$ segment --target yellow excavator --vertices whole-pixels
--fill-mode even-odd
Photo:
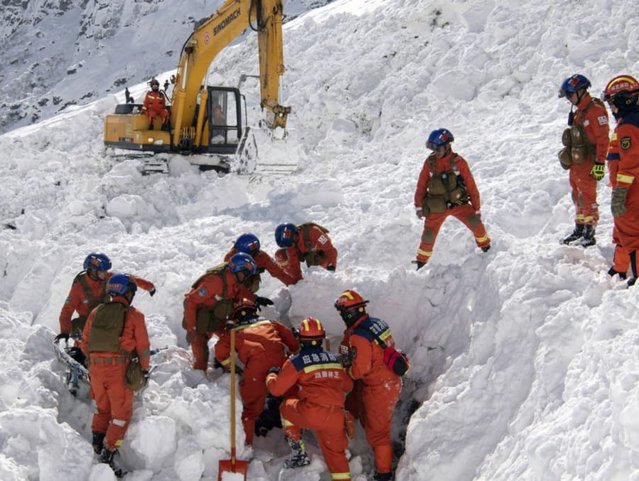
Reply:
[[[168,105],[170,128],[151,124],[148,117],[141,110],[141,105],[132,103],[127,89],[127,103],[117,105],[114,113],[106,117],[104,127],[104,143],[106,147],[142,152],[190,154],[189,161],[205,170],[250,172],[255,169],[257,145],[250,145],[255,142],[246,121],[246,104],[238,87],[204,86],[210,64],[221,51],[249,27],[258,34],[260,92],[264,126],[278,138],[283,138],[290,109],[279,104],[280,76],[284,74],[282,35],[282,0],[227,0],[213,15],[197,22],[192,33],[183,46],[175,78],[171,101]]]

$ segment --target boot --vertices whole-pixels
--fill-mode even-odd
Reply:
[[[592,246],[596,244],[595,233],[595,229],[593,225],[586,225],[584,230],[582,240],[581,238],[580,244],[584,247]]]
[[[416,270],[419,271],[422,267],[426,265],[426,263],[418,260],[414,262],[417,266]]]
[[[585,226],[582,224],[576,224],[574,230],[568,237],[564,238],[561,242],[563,244],[569,244],[579,239],[583,236]]]
[[[375,472],[373,479],[375,481],[392,481],[392,476],[394,475],[390,472],[386,473],[381,473]]]
[[[489,251],[491,246],[489,245],[491,244],[484,246],[481,247],[481,249],[483,252],[487,252]]]
[[[104,463],[109,465],[117,478],[122,478],[126,473],[125,471],[117,466],[114,461],[114,457],[118,450],[109,450],[108,448],[104,447],[100,455],[99,462]]]
[[[635,250],[629,254],[630,259],[630,263],[632,274],[632,278],[627,281],[628,288],[634,286],[637,280],[639,274],[638,270],[637,261],[637,251]]]
[[[615,277],[613,276],[618,275],[621,280],[626,280],[627,276],[628,275],[624,272],[619,272],[614,269],[614,266],[609,269],[608,274],[611,277]]]
[[[103,442],[104,442],[105,434],[107,433],[93,431],[92,433],[93,437],[92,440],[92,444],[95,454],[101,455],[99,454],[101,454],[104,447]]]
[[[284,463],[284,468],[296,468],[304,466],[310,464],[310,460],[305,450],[305,446],[302,440],[293,440],[287,437],[287,441],[291,450],[291,454],[288,459]]]

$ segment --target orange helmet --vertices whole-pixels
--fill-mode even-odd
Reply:
[[[619,75],[610,80],[602,93],[602,100],[608,101],[617,94],[623,92],[631,93],[639,91],[639,82],[633,77],[629,75]]]
[[[233,313],[232,318],[239,320],[243,320],[250,319],[258,317],[257,312],[257,305],[255,300],[247,298],[240,298],[235,300],[233,304]]]
[[[360,294],[354,290],[349,289],[345,291],[339,296],[335,302],[335,308],[340,311],[345,310],[349,310],[356,307],[363,306],[369,302],[368,300],[364,300]]]
[[[298,329],[299,337],[301,341],[305,341],[320,340],[324,339],[326,334],[324,329],[320,321],[312,317],[308,317],[301,322]]]

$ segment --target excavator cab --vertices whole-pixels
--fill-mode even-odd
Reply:
[[[232,155],[236,153],[246,127],[242,114],[243,97],[237,88],[214,86],[208,86],[206,100],[206,121],[203,130],[208,133],[208,139],[204,138],[202,142],[202,149],[211,154]]]

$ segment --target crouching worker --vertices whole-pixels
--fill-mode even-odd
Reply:
[[[234,310],[231,318],[236,321],[230,328],[236,332],[235,346],[238,356],[244,367],[244,372],[239,385],[239,390],[243,405],[242,420],[247,444],[252,446],[256,422],[264,407],[267,389],[265,383],[268,371],[272,368],[281,368],[287,357],[286,351],[295,352],[299,349],[299,344],[293,333],[289,328],[278,322],[260,318],[257,313],[258,307],[254,299],[243,298],[234,302]],[[215,358],[224,367],[230,364],[230,359],[235,353],[230,352],[230,330],[226,330],[221,336],[215,347]]]
[[[97,411],[93,418],[92,425],[94,451],[100,455],[100,461],[111,465],[118,476],[123,474],[113,466],[113,458],[122,443],[129,423],[132,416],[134,391],[126,385],[125,377],[131,358],[137,355],[144,377],[147,381],[150,359],[149,342],[144,315],[130,305],[138,288],[131,275],[123,274],[115,274],[109,280],[106,287],[107,294],[111,295],[111,301],[100,305],[90,313],[84,329],[81,348],[89,360],[89,371],[91,379],[91,396],[95,401]]]
[[[289,458],[284,464],[286,468],[300,467],[310,463],[301,435],[301,429],[306,428],[314,431],[318,439],[326,464],[331,472],[332,480],[350,481],[350,471],[345,451],[348,446],[348,439],[345,426],[345,415],[344,404],[345,394],[352,389],[353,383],[342,367],[336,355],[324,350],[322,344],[325,337],[325,331],[320,321],[310,317],[301,322],[299,329],[300,352],[294,355],[285,362],[278,374],[272,372],[267,376],[266,383],[271,394],[275,396],[282,396],[294,387],[298,388],[296,397],[285,397],[280,407],[280,412],[285,436],[292,452]]]

